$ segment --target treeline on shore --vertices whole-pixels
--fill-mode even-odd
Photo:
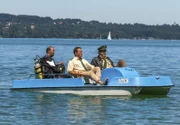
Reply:
[[[78,19],[53,19],[49,17],[30,16],[28,15],[15,15],[0,13],[0,37],[7,38],[71,38],[94,39],[106,39],[109,31],[111,31],[112,38],[115,39],[174,39],[172,40],[180,39],[180,27],[179,25],[175,23],[171,25],[167,24],[161,25],[149,25],[134,23],[136,24],[126,24],[108,23],[104,23],[96,21],[85,21]]]

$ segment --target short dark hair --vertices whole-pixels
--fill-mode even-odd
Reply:
[[[76,53],[78,49],[81,49],[81,47],[75,47],[73,51],[73,52],[75,56],[75,52]]]
[[[48,46],[46,50],[46,54],[47,53],[52,49],[50,48],[54,48],[52,46]]]

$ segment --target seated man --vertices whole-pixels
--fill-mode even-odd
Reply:
[[[98,56],[93,58],[91,62],[92,65],[100,67],[101,71],[102,70],[106,68],[110,68],[115,66],[114,65],[112,61],[109,57],[106,57],[106,50],[107,46],[104,45],[104,46],[99,47],[98,49],[98,53],[99,55]],[[116,67],[126,67],[126,64],[124,60],[122,59],[120,59],[117,64]]]
[[[54,74],[61,73],[65,73],[65,67],[63,63],[64,62],[60,62],[57,64],[55,64],[55,62],[53,58],[52,58],[54,55],[55,51],[54,47],[50,46],[48,47],[47,47],[46,51],[46,55],[41,59],[40,63],[42,67],[43,75],[44,73],[44,78],[54,78],[56,75],[56,77],[59,76]]]
[[[73,52],[74,52],[75,57],[69,61],[68,66],[68,71],[71,75],[76,76],[88,76],[94,80],[96,82],[100,84],[106,84],[107,82],[107,80],[104,81],[106,82],[103,82],[100,80],[101,76],[101,72],[99,67],[95,67],[90,64],[89,63],[88,61],[82,58],[82,53],[83,55],[81,47],[75,47]]]

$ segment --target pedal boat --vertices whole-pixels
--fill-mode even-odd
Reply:
[[[89,95],[119,95],[123,96],[142,95],[167,95],[171,87],[174,86],[169,76],[158,76],[140,77],[140,76],[135,69],[129,67],[125,67],[123,68],[108,68],[103,70],[102,73],[102,81],[103,81],[108,78],[108,83],[105,85],[101,85],[93,83],[91,79],[75,78],[64,78],[42,79],[36,79],[31,77],[32,75],[27,79],[23,79],[15,80],[13,81],[11,89],[14,90],[28,90],[41,92],[54,93],[70,94]]]

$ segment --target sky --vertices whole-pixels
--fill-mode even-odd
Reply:
[[[7,13],[17,15],[36,15],[42,17],[50,17],[54,19],[61,18],[82,19],[80,20],[89,21],[96,20],[96,21],[109,23],[109,22],[121,24],[129,23],[133,24],[138,23],[150,25],[175,24],[173,23],[180,24],[180,0],[0,0],[0,13]]]

